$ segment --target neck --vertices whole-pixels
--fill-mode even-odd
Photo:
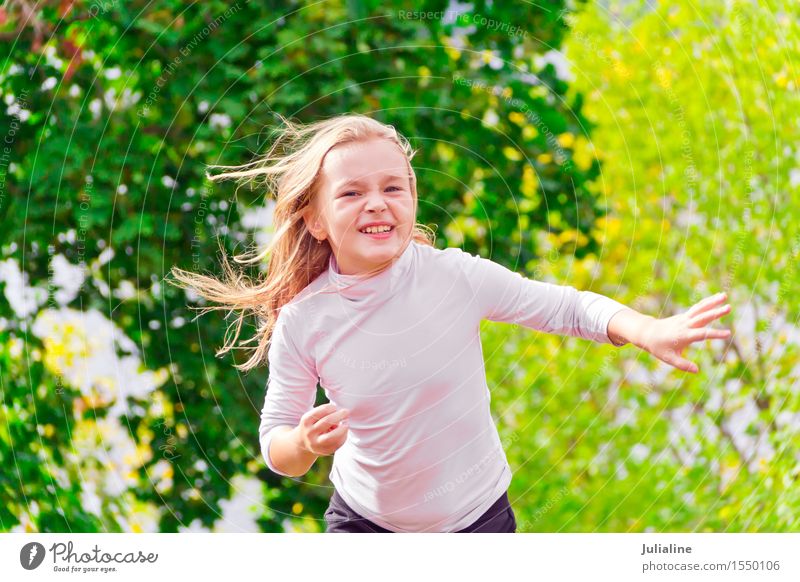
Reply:
[[[404,251],[408,249],[408,245],[406,245],[403,250],[383,264],[379,263],[365,266],[361,265],[342,264],[339,259],[339,255],[334,251],[333,255],[336,262],[336,269],[339,274],[347,276],[368,275],[373,276],[383,272],[394,264],[402,255]]]

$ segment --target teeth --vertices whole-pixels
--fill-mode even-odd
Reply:
[[[375,233],[388,232],[392,227],[384,225],[385,226],[378,226],[368,227],[362,230],[362,232],[367,233]]]

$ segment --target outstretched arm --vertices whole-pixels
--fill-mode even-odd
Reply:
[[[527,278],[500,264],[456,248],[449,248],[444,251],[446,257],[457,263],[464,273],[471,290],[473,303],[480,318],[500,322],[513,323],[548,333],[578,337],[601,343],[613,343],[608,334],[608,325],[610,318],[626,306],[605,296],[588,291],[580,291],[574,287],[554,284]]]
[[[699,367],[682,356],[683,351],[692,343],[712,339],[728,339],[731,334],[730,329],[716,329],[705,327],[715,320],[728,314],[731,308],[729,304],[722,305],[727,299],[726,293],[720,293],[702,300],[683,313],[670,317],[659,319],[644,315],[630,308],[619,311],[609,320],[608,334],[614,343],[619,346],[630,343],[648,352],[657,358],[681,370],[697,374]]]

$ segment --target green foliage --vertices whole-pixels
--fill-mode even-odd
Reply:
[[[421,197],[420,221],[438,228],[440,246],[458,244],[516,267],[532,263],[537,251],[533,233],[543,227],[583,235],[578,253],[594,247],[586,235],[599,212],[584,184],[597,175],[597,165],[580,148],[583,123],[578,105],[564,102],[567,85],[540,56],[560,43],[564,30],[560,2],[546,2],[521,10],[510,5],[475,3],[472,13],[519,27],[516,31],[479,24],[465,28],[469,13],[456,22],[406,16],[407,6],[373,2],[335,2],[300,4],[213,1],[200,4],[107,2],[46,5],[29,20],[14,3],[3,11],[0,81],[6,109],[0,116],[0,133],[13,141],[0,169],[4,178],[0,209],[6,297],[27,290],[35,300],[31,311],[0,301],[3,324],[3,424],[0,455],[10,470],[0,480],[0,529],[175,531],[182,526],[217,528],[243,492],[263,497],[265,505],[245,511],[266,532],[291,527],[319,530],[327,496],[327,459],[302,481],[284,480],[265,470],[256,435],[267,370],[237,376],[230,361],[211,357],[223,341],[225,322],[213,315],[191,323],[193,297],[163,282],[171,266],[218,274],[217,238],[229,253],[240,251],[254,233],[241,226],[241,214],[264,203],[264,192],[209,187],[202,176],[207,163],[241,164],[266,147],[265,129],[277,122],[276,112],[305,122],[349,111],[369,113],[395,126],[414,142]],[[125,351],[123,376],[81,378],[74,369],[99,354],[117,367],[120,346],[91,344],[95,338],[112,336],[133,342]],[[84,282],[72,295],[61,289],[54,265],[61,260],[83,269]],[[444,11],[445,2],[428,2],[415,10]],[[27,278],[13,289],[13,274]]]
[[[591,5],[574,18],[565,46],[576,76],[570,90],[585,94],[584,112],[593,125],[592,143],[602,162],[602,174],[588,186],[610,210],[595,226],[604,252],[576,262],[550,237],[553,247],[540,269],[548,279],[605,293],[648,314],[666,316],[683,311],[704,296],[726,289],[734,312],[721,323],[734,331],[732,342],[712,341],[688,352],[702,370],[697,376],[671,371],[635,349],[592,346],[571,338],[535,337],[525,330],[486,329],[485,348],[490,384],[500,387],[494,400],[506,433],[508,457],[516,473],[511,498],[518,501],[522,531],[797,531],[800,428],[797,389],[799,282],[796,265],[800,244],[800,232],[794,211],[800,201],[798,126],[787,122],[800,107],[794,63],[800,55],[797,4],[661,2],[654,10],[630,3],[626,12],[608,12],[600,5]]]
[[[217,240],[232,254],[260,234],[242,224],[242,216],[264,204],[265,192],[211,186],[203,180],[207,163],[240,164],[267,147],[266,130],[282,115],[308,122],[348,111],[370,113],[408,136],[417,150],[421,222],[437,228],[439,246],[460,246],[541,279],[601,292],[653,316],[671,315],[723,287],[734,305],[734,340],[694,352],[702,372],[695,377],[667,370],[645,354],[488,323],[483,327],[484,351],[497,422],[515,475],[510,494],[522,531],[796,531],[798,507],[798,269],[800,234],[792,209],[798,206],[797,94],[798,8],[790,3],[705,2],[590,4],[569,15],[560,1],[531,4],[475,2],[467,13],[442,19],[448,5],[435,0],[415,6],[342,0],[323,3],[159,2],[50,3],[28,20],[13,3],[2,10],[0,145],[0,271],[0,464],[0,529],[38,531],[321,530],[331,459],[323,459],[301,480],[282,479],[265,469],[256,435],[268,370],[236,375],[230,359],[215,359],[227,323],[214,315],[191,321],[197,299],[163,282],[171,266],[219,274]],[[73,290],[61,275],[78,267],[82,284]],[[572,65],[570,74],[557,50],[563,45]]]

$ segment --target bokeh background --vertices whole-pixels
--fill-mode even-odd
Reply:
[[[330,490],[328,457],[299,480],[269,473],[259,452],[257,430],[269,369],[240,374],[232,367],[244,354],[215,358],[228,323],[220,312],[194,318],[203,301],[164,280],[171,266],[219,275],[219,243],[232,254],[269,241],[272,202],[265,191],[205,180],[206,164],[241,164],[266,149],[278,114],[304,122],[357,111],[394,125],[418,148],[419,221],[437,230],[437,247],[460,246],[537,279],[603,293],[650,315],[666,317],[719,290],[728,291],[734,312],[720,322],[735,334],[688,350],[701,373],[683,374],[630,346],[621,349],[486,321],[482,331],[493,410],[515,476],[509,495],[522,532],[797,531],[800,527],[800,444],[799,355],[800,138],[800,5],[790,0],[453,2],[398,3],[330,0],[311,2],[44,1],[8,0],[0,8],[0,395],[0,530],[34,532],[321,531]]]

